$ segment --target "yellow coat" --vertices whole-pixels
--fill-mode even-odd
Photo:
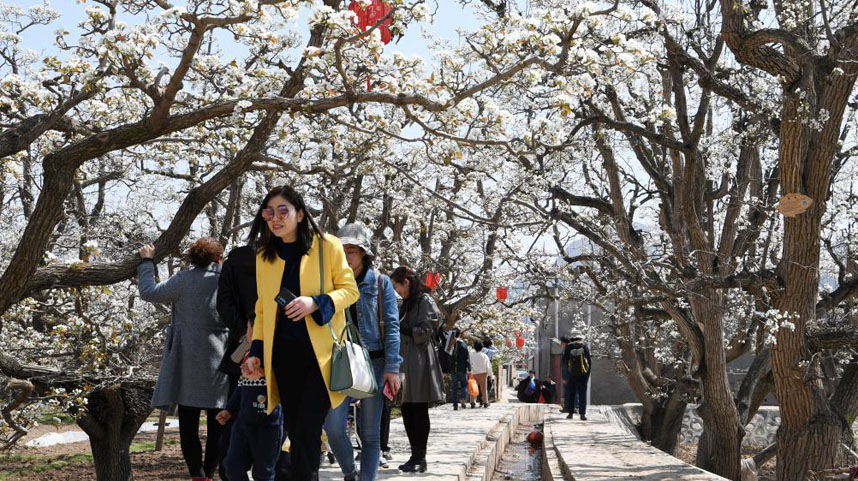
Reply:
[[[263,340],[263,360],[264,372],[267,380],[268,402],[269,415],[280,402],[278,385],[272,369],[273,340],[277,319],[278,306],[275,299],[280,290],[285,261],[278,257],[272,262],[266,261],[259,252],[256,262],[256,277],[258,298],[255,309],[256,313],[253,335],[253,340]],[[358,300],[359,294],[353,272],[347,263],[342,245],[338,238],[331,235],[325,235],[324,248],[325,292],[333,301],[335,313],[330,322],[338,336],[343,332],[345,321],[344,309]],[[313,320],[312,316],[306,316],[305,321],[317,360],[329,394],[332,408],[339,406],[344,399],[344,395],[330,391],[330,370],[333,339],[328,325],[320,326]],[[302,296],[312,296],[320,294],[319,289],[320,283],[318,250],[319,238],[315,237],[310,251],[300,259],[300,283]]]

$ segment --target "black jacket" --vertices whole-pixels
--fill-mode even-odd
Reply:
[[[467,346],[464,341],[460,339],[456,341],[455,349],[456,367],[456,371],[461,373],[465,373],[470,371],[470,367],[469,358],[470,360],[469,352]]]
[[[537,403],[540,392],[540,384],[538,380],[530,376],[520,381],[516,388],[518,401],[527,403]],[[532,390],[527,389],[528,388],[532,380],[534,384]]]
[[[222,266],[217,295],[217,310],[220,317],[229,330],[229,336],[225,355],[220,364],[220,370],[229,373],[240,373],[239,366],[229,358],[236,349],[242,336],[246,333],[248,320],[252,320],[255,315],[255,306],[257,298],[256,279],[256,249],[252,246],[243,246],[231,250]]]

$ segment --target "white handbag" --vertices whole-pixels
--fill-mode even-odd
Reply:
[[[354,325],[351,321],[349,309],[346,308],[347,321],[342,338],[342,342],[337,342],[337,338],[331,327],[331,331],[334,338],[334,346],[332,357],[330,386],[332,391],[336,391],[356,399],[361,399],[377,395],[378,389],[368,350],[359,344],[359,338]]]

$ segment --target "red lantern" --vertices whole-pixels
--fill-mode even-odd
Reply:
[[[350,4],[349,9],[356,13],[356,22],[358,27],[361,31],[365,31],[373,26],[381,20],[384,19],[378,27],[381,34],[381,40],[386,46],[392,39],[392,35],[389,28],[392,23],[392,16],[388,15],[392,8],[388,3],[382,0],[372,0],[369,6],[363,6],[358,2],[354,0]]]
[[[517,337],[516,340],[516,347],[520,349],[524,347],[525,343],[525,339],[522,337]]]
[[[508,291],[506,287],[497,287],[496,292],[496,297],[499,302],[502,302],[506,300],[508,296]]]
[[[505,338],[505,341],[506,347],[510,348],[514,345],[513,344],[510,338]]]

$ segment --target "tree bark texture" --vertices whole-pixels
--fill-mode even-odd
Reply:
[[[150,403],[152,389],[115,385],[92,393],[88,399],[87,414],[78,421],[79,426],[89,435],[97,481],[129,481],[133,479],[130,455],[130,446],[140,427],[152,411]]]

